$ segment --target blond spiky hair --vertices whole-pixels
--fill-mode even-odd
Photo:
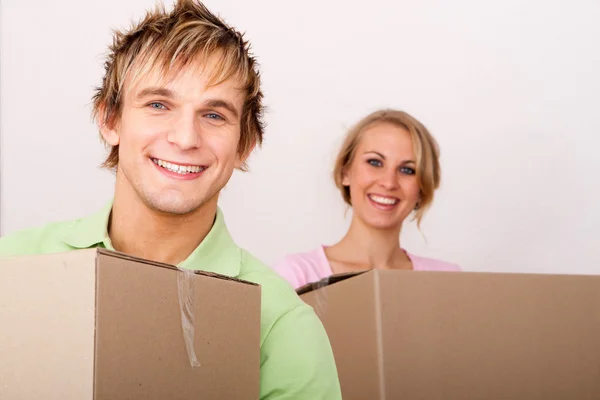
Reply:
[[[127,78],[134,80],[138,78],[142,71],[158,67],[162,74],[172,75],[196,60],[206,60],[210,57],[217,57],[217,68],[209,73],[209,84],[217,84],[233,77],[239,80],[246,94],[241,117],[241,132],[238,153],[245,155],[256,144],[262,144],[264,128],[263,118],[262,94],[260,87],[260,77],[256,60],[251,56],[249,44],[241,34],[207,9],[201,2],[193,0],[178,0],[171,11],[167,12],[163,6],[159,5],[153,10],[147,12],[145,18],[126,32],[115,31],[105,66],[105,73],[101,86],[97,88],[93,97],[93,116],[100,124],[112,127],[118,122],[122,109],[123,87]],[[116,168],[119,160],[118,146],[113,146],[103,166],[109,168]]]

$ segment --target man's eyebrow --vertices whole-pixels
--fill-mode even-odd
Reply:
[[[239,113],[235,107],[231,102],[225,100],[219,99],[210,99],[205,102],[206,106],[214,108],[223,108],[229,111],[233,114],[236,119],[239,118]]]
[[[175,92],[169,89],[161,87],[149,87],[144,89],[137,93],[136,98],[141,99],[150,96],[159,96],[172,99],[178,98]]]
[[[138,92],[136,96],[137,99],[142,99],[146,97],[153,96],[158,96],[167,98],[174,99],[178,98],[177,94],[172,90],[162,87],[148,87]],[[231,102],[221,99],[208,99],[205,103],[205,107],[219,108],[223,108],[229,111],[233,114],[235,118],[239,118],[239,113],[235,106]]]

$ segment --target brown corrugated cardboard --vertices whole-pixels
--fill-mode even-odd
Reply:
[[[181,399],[257,399],[259,392],[260,340],[260,286],[214,274],[199,272],[186,274],[193,288],[191,300],[193,323],[193,350],[201,366],[192,367],[185,345],[179,294],[183,272],[172,266],[147,261],[100,249],[91,249],[58,254],[7,258],[0,260],[0,399],[15,400],[35,399],[60,400],[68,399],[91,400],[143,399],[148,400]]]
[[[345,400],[372,399],[512,399],[543,400],[586,399],[600,399],[600,276],[595,276],[374,270],[316,283],[297,290],[302,299],[313,307],[323,322],[332,344]]]

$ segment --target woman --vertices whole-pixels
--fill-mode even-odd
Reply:
[[[438,260],[416,256],[404,250],[399,243],[401,229],[408,216],[413,214],[419,226],[425,212],[431,204],[436,190],[440,183],[439,149],[436,141],[421,123],[405,112],[394,110],[379,110],[365,117],[349,131],[337,158],[334,170],[334,180],[342,195],[345,202],[353,208],[352,220],[346,235],[337,243],[331,246],[322,246],[310,252],[292,254],[275,264],[273,268],[296,288],[334,274],[371,269],[387,269],[460,271],[457,265]]]

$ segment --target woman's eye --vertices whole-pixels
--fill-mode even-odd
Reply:
[[[414,175],[416,171],[412,168],[408,167],[401,167],[401,171],[402,173],[410,175]]]
[[[374,159],[369,159],[367,162],[371,165],[376,167],[380,167],[382,164],[380,160]]]

